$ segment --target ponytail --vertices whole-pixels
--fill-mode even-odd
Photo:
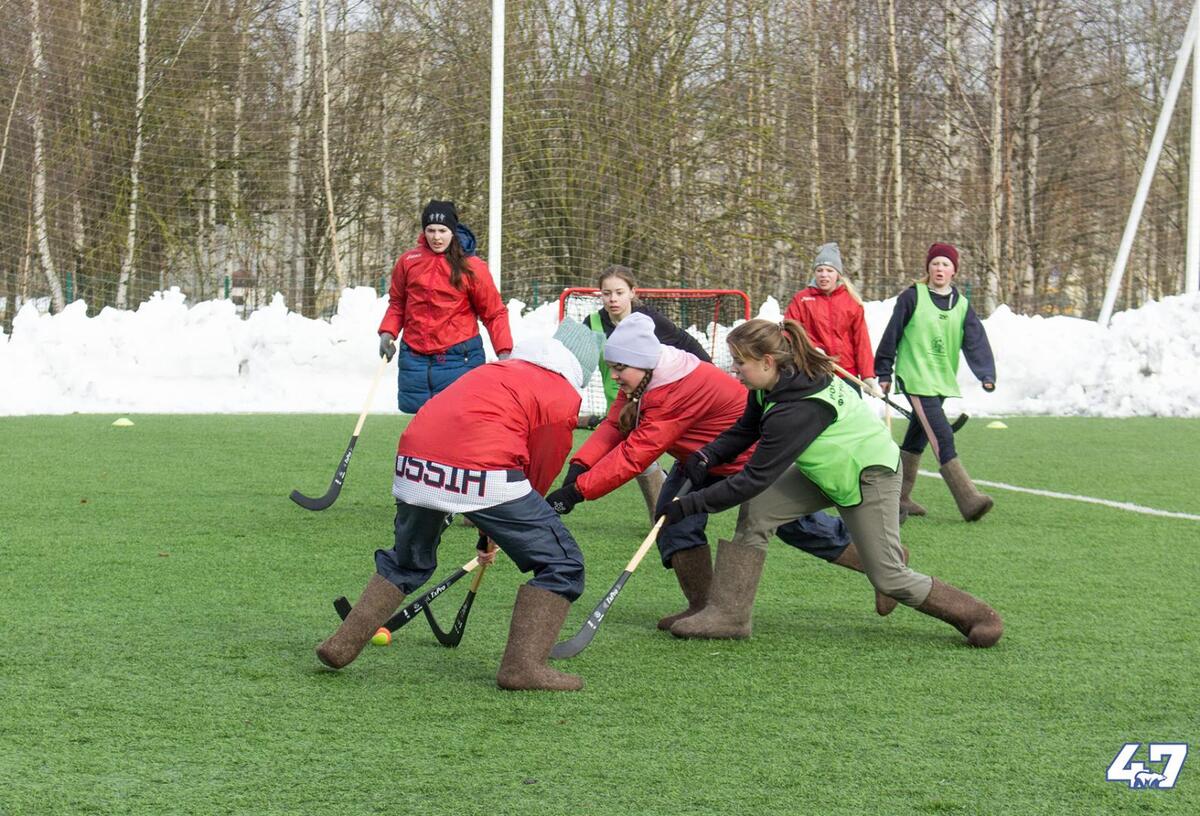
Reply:
[[[450,268],[450,282],[456,289],[463,290],[462,284],[464,276],[474,280],[474,273],[469,264],[469,257],[463,248],[456,233],[452,233],[452,238],[445,252],[445,256]]]
[[[753,319],[742,324],[730,332],[726,341],[734,357],[743,360],[749,359],[758,360],[771,356],[781,370],[801,370],[811,379],[816,379],[833,373],[833,359],[811,344],[801,323],[788,319],[776,323],[763,319]]]

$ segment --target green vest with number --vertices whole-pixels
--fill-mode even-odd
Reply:
[[[795,460],[795,466],[838,506],[851,507],[862,503],[860,480],[861,472],[870,466],[882,466],[895,471],[899,470],[899,449],[885,427],[857,394],[838,377],[832,377],[828,387],[803,398],[826,403],[835,411],[835,419]],[[754,392],[764,416],[776,403],[765,402],[765,393],[759,390]]]
[[[607,407],[611,407],[619,392],[619,385],[610,375],[609,369],[602,363],[600,367],[600,374]],[[599,335],[601,342],[601,351],[607,338],[603,325],[600,312],[595,312],[588,316],[587,322],[590,328]]]
[[[943,311],[932,302],[927,284],[916,284],[917,303],[912,316],[906,326],[897,353],[894,372],[901,381],[907,394],[956,397],[961,396],[957,381],[957,376],[968,301],[960,295],[951,310]]]

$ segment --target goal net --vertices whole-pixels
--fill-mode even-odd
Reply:
[[[638,287],[637,296],[641,303],[659,312],[693,336],[709,354],[714,364],[726,371],[732,371],[732,361],[725,340],[728,331],[738,323],[751,317],[750,299],[743,291],[715,289],[659,289]],[[603,308],[597,288],[566,288],[559,297],[559,320],[569,316],[584,323],[589,316]],[[607,406],[601,378],[607,374],[602,365],[586,386],[581,413],[596,416],[606,414]]]

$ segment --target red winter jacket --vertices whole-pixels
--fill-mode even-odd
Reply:
[[[590,468],[576,479],[575,485],[584,498],[590,500],[605,495],[638,475],[665,452],[680,461],[710,442],[740,418],[746,406],[747,391],[736,379],[709,363],[701,362],[697,368],[679,380],[646,391],[641,401],[639,423],[627,437],[620,432],[616,420],[628,401],[623,393],[617,397],[604,420],[570,461]],[[740,471],[753,451],[752,447],[732,462],[712,468],[713,474],[728,475]]]
[[[412,456],[458,467],[479,470],[523,469],[536,491],[544,496],[570,452],[582,398],[564,376],[521,359],[483,365],[468,372],[430,400],[419,410],[399,440],[397,455]]]
[[[476,256],[467,256],[468,265],[475,275],[463,277],[460,290],[450,284],[450,265],[443,254],[431,251],[422,233],[416,247],[404,253],[397,261],[392,272],[388,308],[378,330],[398,337],[403,328],[403,341],[418,354],[434,354],[478,335],[477,320],[481,320],[486,327],[496,354],[511,352],[513,344],[506,310],[493,281],[486,262]]]
[[[802,290],[795,295],[785,312],[785,317],[801,323],[813,344],[820,347],[850,373],[862,378],[874,377],[874,357],[862,307],[842,284],[827,295],[814,285]]]

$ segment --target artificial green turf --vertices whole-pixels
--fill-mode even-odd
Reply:
[[[1197,637],[1200,523],[996,490],[997,507],[981,524],[962,524],[941,481],[920,478],[915,496],[930,512],[902,529],[915,566],[991,601],[1006,619],[1006,636],[994,650],[971,650],[951,627],[902,607],[886,620],[875,616],[866,579],[775,543],[760,590],[752,640],[684,643],[654,629],[656,617],[682,606],[677,584],[651,554],[625,588],[592,645],[568,664],[588,680],[582,694],[502,693],[493,685],[519,575],[507,560],[488,572],[460,648],[443,649],[418,620],[338,674],[319,670],[311,649],[334,628],[333,596],[355,598],[372,571],[372,551],[391,544],[390,475],[398,417],[369,418],[338,502],[323,513],[304,511],[286,499],[291,489],[323,494],[353,426],[353,416],[135,416],[134,428],[111,428],[105,415],[0,419],[0,813],[824,814],[907,813],[1200,813],[1200,757],[1185,763],[1175,790],[1131,790],[1103,779],[1108,764],[1125,741],[1198,743]],[[1200,514],[1194,469],[1200,457],[1200,421],[1009,418],[1007,431],[990,431],[976,418],[958,435],[963,462],[979,478]],[[615,579],[649,527],[639,493],[631,484],[604,500],[580,505],[567,521],[585,549],[589,584],[566,624],[569,635]],[[439,575],[470,558],[476,536],[457,526],[444,539]],[[434,606],[445,627],[465,592],[464,581]],[[713,537],[731,532],[733,512],[712,520]]]

